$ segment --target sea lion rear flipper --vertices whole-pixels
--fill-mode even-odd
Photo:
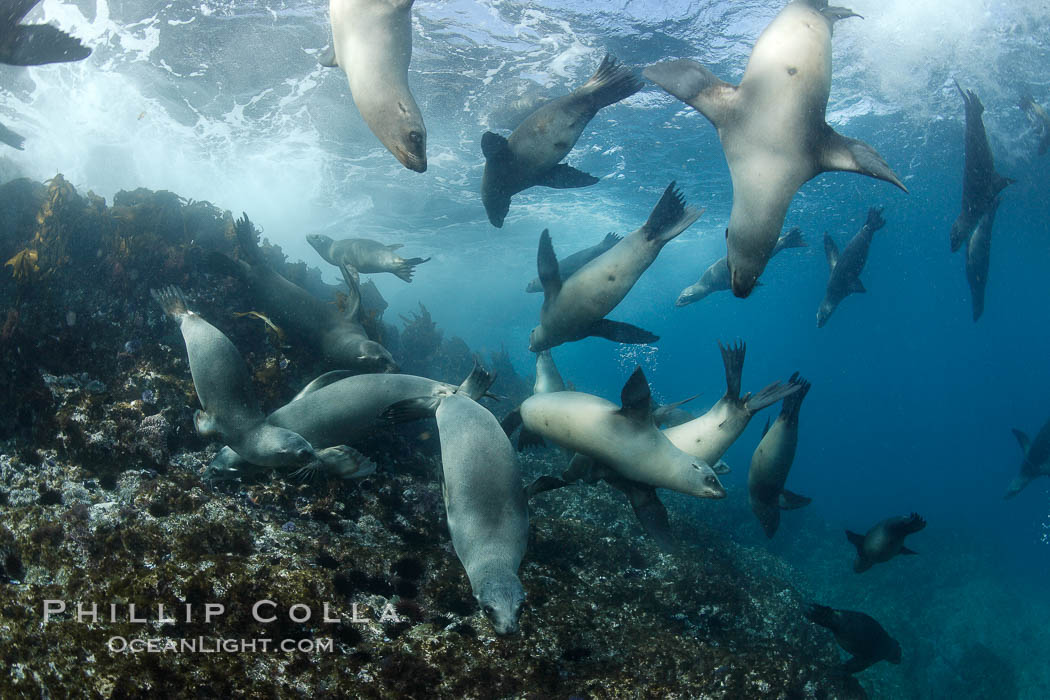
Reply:
[[[323,374],[317,377],[306,385],[293,397],[289,403],[296,401],[311,393],[342,379],[359,374],[349,370],[335,370]]]
[[[880,660],[867,657],[857,657],[855,656],[844,663],[843,668],[846,673],[851,675],[857,673],[866,669],[875,663]]]
[[[782,414],[787,418],[797,421],[802,402],[810,390],[811,386],[810,382],[800,377],[796,371],[792,376],[788,383],[799,386],[798,390],[785,398],[782,408]]]
[[[624,493],[627,497],[642,528],[654,541],[661,550],[667,553],[671,553],[676,549],[670,526],[666,508],[659,498],[654,487],[649,485],[620,478],[611,479],[607,478],[607,482]]]
[[[219,481],[238,478],[242,475],[244,467],[250,464],[228,446],[224,446],[216,455],[205,469],[201,477],[206,481]]]
[[[319,54],[319,64],[324,67],[328,67],[335,68],[339,66],[333,44]]]
[[[861,281],[859,277],[855,277],[849,281],[848,289],[849,293],[866,293],[866,289]]]
[[[606,319],[602,319],[593,323],[587,335],[605,338],[614,342],[630,344],[644,344],[655,343],[660,337],[646,330],[630,324]]]
[[[719,79],[708,69],[692,60],[680,59],[651,65],[643,71],[643,75],[677,98],[696,109],[718,127],[728,119],[736,98],[737,88]]]
[[[638,366],[627,380],[621,391],[621,406],[619,413],[631,420],[637,422],[652,422],[651,397],[651,391],[641,366]]]
[[[429,261],[431,257],[423,258],[416,257],[402,260],[394,274],[406,282],[411,282],[415,266]]]
[[[180,321],[182,316],[189,313],[188,306],[181,289],[173,285],[157,289],[152,289],[150,293],[153,297],[166,313],[174,319]]]
[[[779,495],[778,502],[779,508],[783,510],[792,510],[804,507],[812,502],[812,498],[807,497],[796,494],[785,489],[783,489]]]
[[[580,188],[595,184],[601,180],[594,176],[565,164],[561,163],[538,176],[535,181],[535,185],[559,189]]]
[[[403,423],[433,416],[439,405],[441,396],[423,396],[396,402],[383,411],[380,417],[384,420],[393,423]]]
[[[18,150],[24,150],[25,138],[1,124],[0,125],[0,141]]]
[[[839,255],[839,251],[835,242],[826,231],[824,234],[824,245],[825,253],[829,268],[829,272],[833,270],[837,264]]]
[[[822,171],[845,171],[854,172],[883,180],[895,185],[907,193],[907,189],[880,154],[867,144],[861,141],[842,136],[827,125],[826,129],[823,149],[819,156],[819,165]]]
[[[686,202],[680,190],[676,189],[676,182],[672,181],[665,190],[643,227],[646,240],[653,241],[668,242],[680,234],[690,226],[703,214],[704,210],[686,206]]]
[[[203,410],[197,409],[194,414],[194,425],[199,435],[203,437],[220,436],[220,431],[214,418]]]
[[[557,257],[554,252],[550,235],[548,229],[544,229],[539,242],[537,254],[537,263],[538,275],[543,289],[545,301],[554,298],[560,292],[562,284]]]
[[[743,366],[746,352],[746,344],[742,341],[738,341],[735,345],[731,344],[723,346],[720,340],[718,344],[723,360],[727,385],[726,396],[733,399],[739,399],[741,388]]]
[[[522,427],[517,440],[516,447],[519,452],[531,447],[538,448],[546,447],[546,442],[540,435]]]
[[[84,45],[80,40],[53,26],[46,25],[21,25],[7,31],[0,57],[0,61],[11,65],[30,66],[83,60],[91,54],[92,50]]]
[[[719,459],[715,465],[711,465],[712,469],[716,475],[723,475],[731,473],[731,468],[723,459]]]
[[[556,477],[545,475],[538,478],[525,488],[526,500],[538,494],[557,489],[570,485],[568,482]]]
[[[509,438],[522,424],[522,419],[520,411],[520,408],[515,408],[506,415],[500,422],[501,427]]]
[[[859,554],[863,546],[864,540],[864,536],[854,532],[847,530],[845,530],[848,541],[856,547]]]
[[[490,373],[475,359],[474,367],[471,372],[458,387],[458,391],[465,394],[475,401],[477,401],[486,396],[488,391],[496,379],[495,373]]]
[[[864,17],[847,8],[838,6],[825,6],[818,11],[833,24],[837,21],[854,17],[863,19]]]
[[[643,87],[643,83],[636,77],[632,69],[619,63],[615,57],[610,54],[606,54],[597,70],[587,82],[573,93],[579,96],[588,95],[591,101],[595,111],[625,99],[638,91]]]
[[[778,381],[773,383],[766,387],[756,394],[747,398],[745,402],[745,407],[747,411],[753,414],[793,394],[801,389],[802,384],[789,382],[785,385]]]
[[[919,553],[907,547],[902,545],[899,551],[899,554],[906,555],[916,555]]]

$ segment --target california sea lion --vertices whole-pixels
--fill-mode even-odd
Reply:
[[[1031,95],[1023,95],[1019,105],[1022,110],[1028,113],[1030,119],[1036,124],[1038,129],[1042,132],[1042,137],[1040,142],[1038,151],[1039,155],[1045,155],[1050,148],[1050,115],[1042,106],[1035,102]]]
[[[332,50],[321,61],[323,65],[342,68],[346,74],[354,102],[367,125],[388,150],[408,169],[421,173],[427,170],[426,143],[426,129],[418,106],[408,86],[407,72],[412,52],[411,8],[414,0],[330,0],[330,11],[333,40]]]
[[[916,513],[910,515],[892,517],[879,522],[864,535],[862,535],[846,530],[848,541],[857,548],[858,556],[854,564],[854,571],[860,573],[867,570],[876,563],[886,562],[898,554],[913,555],[917,553],[904,546],[904,538],[925,528],[927,522]]]
[[[1014,496],[1030,482],[1040,476],[1050,476],[1050,419],[1042,427],[1033,441],[1025,433],[1018,429],[1012,429],[1023,452],[1023,456],[1019,475],[1011,482],[1004,498],[1010,498]]]
[[[754,414],[800,389],[798,384],[783,385],[779,382],[775,382],[753,396],[749,393],[741,397],[742,370],[747,346],[741,341],[735,346],[723,346],[719,343],[725,369],[727,390],[720,400],[705,414],[691,421],[663,430],[664,435],[679,449],[710,464],[717,463],[733,443],[743,432]]]
[[[539,185],[555,188],[571,188],[588,186],[597,183],[599,179],[560,162],[574,147],[588,123],[600,109],[626,98],[639,90],[643,86],[628,67],[619,65],[614,57],[606,55],[596,72],[585,84],[570,94],[547,102],[524,120],[507,139],[490,131],[483,134],[481,145],[486,161],[481,188],[482,200],[491,224],[501,228],[508,212],[512,196],[528,188]]]
[[[990,263],[990,252],[991,236],[995,218],[1000,203],[1000,199],[997,195],[992,204],[978,222],[974,232],[967,241],[966,258],[966,269],[967,279],[971,290],[973,319],[975,323],[983,313],[985,300],[985,293]]]
[[[1013,181],[996,173],[993,157],[983,122],[983,105],[974,91],[964,91],[956,80],[955,85],[964,101],[966,117],[965,138],[965,156],[961,210],[952,227],[950,234],[950,247],[954,253],[973,233],[979,222],[992,206],[998,194]]]
[[[682,307],[700,301],[715,292],[731,290],[731,278],[727,257],[722,257],[707,268],[696,283],[682,290],[675,303],[675,307]],[[801,230],[796,226],[779,237],[770,256],[771,259],[783,250],[789,248],[807,247],[808,245],[803,238]]]
[[[396,372],[398,368],[390,353],[380,344],[368,338],[358,319],[360,310],[360,297],[351,279],[347,310],[341,311],[333,304],[321,301],[298,286],[290,282],[267,265],[258,250],[255,230],[245,214],[235,225],[241,251],[249,261],[234,261],[220,254],[213,255],[212,259],[216,264],[244,281],[260,306],[278,325],[292,329],[305,341],[310,343],[333,365],[342,369],[364,372]]]
[[[881,217],[882,207],[874,207],[869,210],[868,217],[865,224],[849,243],[841,254],[832,238],[825,231],[824,246],[829,269],[829,278],[826,288],[826,294],[818,309],[817,316],[817,328],[822,327],[843,299],[853,293],[865,293],[866,289],[860,281],[859,276],[865,265],[874,232],[882,228],[886,221]]]
[[[599,243],[576,252],[558,260],[559,273],[562,283],[584,265],[614,246],[622,237],[610,231]],[[526,287],[526,293],[542,292],[544,287],[537,276]]]
[[[435,413],[441,448],[443,491],[449,529],[454,550],[465,569],[475,597],[499,636],[518,632],[518,621],[525,595],[517,573],[526,548],[529,527],[527,499],[517,458],[511,445],[495,417],[486,409],[462,394],[454,393],[440,399]]]
[[[83,45],[80,40],[51,25],[25,25],[19,24],[29,12],[38,4],[40,0],[7,0],[0,12],[0,63],[21,66],[39,65],[52,63],[77,61],[87,58],[91,53],[91,49]]]
[[[643,226],[617,242],[614,246],[585,265],[563,283],[548,231],[544,230],[541,236],[537,258],[539,276],[544,289],[544,301],[539,324],[530,332],[530,350],[536,352],[590,336],[600,336],[619,343],[649,343],[658,340],[657,336],[629,324],[608,320],[603,317],[615,308],[655,259],[664,245],[688,228],[704,212],[685,205],[684,199],[672,181]]]
[[[316,448],[353,444],[370,435],[391,406],[398,404],[398,413],[387,416],[400,422],[432,415],[434,409],[424,398],[460,391],[478,400],[485,395],[494,377],[477,365],[470,376],[458,387],[417,376],[397,374],[374,374],[352,375],[345,371],[329,372],[313,380],[288,403],[271,413],[265,420],[270,425],[293,431],[307,440]],[[250,470],[253,459],[237,460],[227,453],[220,453],[206,471],[208,479],[232,478]],[[355,463],[347,462],[338,470],[328,469],[329,475],[347,478],[364,476],[375,468],[360,457]]]
[[[696,459],[676,448],[656,427],[652,419],[650,390],[640,366],[631,376],[622,390],[620,407],[600,397],[578,392],[566,391],[533,395],[522,404],[519,410],[521,423],[525,428],[565,448],[592,458],[598,463],[609,467],[626,479],[655,487],[666,488],[702,498],[722,498],[726,493],[709,464]]]
[[[804,613],[809,620],[832,631],[838,644],[852,656],[844,665],[845,673],[852,674],[862,671],[878,661],[885,660],[898,665],[901,661],[901,648],[898,642],[890,636],[878,622],[866,614],[860,612],[834,609],[813,603],[805,609]]]
[[[866,143],[838,135],[824,120],[830,88],[832,31],[835,21],[858,15],[842,7],[829,7],[827,0],[795,0],[787,5],[757,39],[739,87],[725,83],[701,65],[685,59],[656,64],[644,70],[644,75],[706,116],[717,129],[729,168],[733,187],[733,204],[726,234],[732,293],[739,297],[748,297],[770,258],[790,201],[802,184],[824,171],[851,171],[882,179],[908,191],[882,157]]]
[[[416,258],[404,259],[395,253],[403,244],[385,245],[376,241],[365,239],[347,239],[336,241],[324,234],[311,234],[306,236],[307,240],[325,261],[342,269],[350,268],[350,274],[356,278],[357,273],[368,274],[387,272],[394,274],[405,282],[411,282],[415,266],[427,262],[431,258]]]
[[[798,439],[798,420],[801,404],[810,389],[810,384],[796,374],[790,380],[791,384],[801,385],[797,391],[783,399],[782,411],[772,425],[767,424],[762,438],[752,457],[748,477],[748,490],[750,507],[768,537],[772,538],[779,526],[781,509],[795,509],[809,504],[812,499],[790,492],[784,488],[796,451]]]
[[[233,343],[220,331],[188,308],[181,291],[174,287],[151,291],[152,295],[168,315],[178,322],[186,347],[194,387],[203,408],[194,413],[194,426],[203,437],[218,437],[228,443],[241,456],[257,464],[268,466],[303,465],[315,458],[314,450],[308,441],[295,432],[266,423],[253,391],[247,367]]]

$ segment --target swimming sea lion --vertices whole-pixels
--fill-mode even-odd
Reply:
[[[731,275],[729,269],[727,257],[722,257],[707,268],[696,283],[682,290],[675,303],[675,307],[682,307],[700,301],[714,292],[727,291],[731,290]],[[795,227],[779,237],[771,255],[770,260],[785,248],[808,247],[799,228]],[[759,281],[756,285],[762,285]]]
[[[767,424],[762,438],[752,457],[748,477],[749,504],[768,538],[772,538],[779,526],[781,509],[796,509],[809,504],[812,499],[790,492],[784,488],[795,455],[798,438],[798,418],[801,405],[810,388],[809,382],[799,378],[796,372],[789,381],[801,386],[796,392],[784,398],[781,412],[771,426]]]
[[[481,185],[482,200],[491,224],[501,228],[508,212],[512,195],[538,185],[556,188],[584,187],[597,183],[599,179],[560,162],[574,147],[588,123],[600,109],[624,99],[638,91],[643,86],[628,67],[619,65],[614,57],[606,55],[596,72],[585,84],[567,96],[551,100],[532,113],[514,130],[509,139],[491,132],[483,133],[481,145],[486,162]]]
[[[655,487],[666,488],[702,498],[722,498],[726,493],[709,464],[694,458],[678,449],[656,428],[651,415],[651,395],[643,372],[639,366],[622,389],[620,407],[597,396],[571,391],[536,394],[524,401],[519,409],[521,424],[528,430],[565,448],[592,458],[598,463],[609,467],[626,479]]]
[[[898,665],[901,661],[901,648],[898,642],[890,636],[878,622],[866,614],[860,612],[834,609],[813,603],[805,609],[804,614],[809,620],[832,631],[838,644],[853,657],[844,664],[845,673],[852,674],[862,671],[879,661],[885,660]]]
[[[950,234],[950,251],[955,252],[973,233],[982,218],[986,214],[1000,192],[1014,181],[998,174],[995,170],[994,161],[982,118],[984,107],[977,95],[971,90],[964,91],[955,80],[955,85],[964,101],[966,117],[965,138],[965,157],[961,211],[953,224]]]
[[[324,234],[311,234],[306,236],[308,242],[321,256],[327,262],[343,269],[348,267],[351,275],[356,278],[358,273],[367,274],[390,272],[406,282],[411,282],[415,266],[427,262],[431,258],[415,258],[405,259],[392,252],[404,246],[401,244],[385,245],[376,241],[365,239],[347,239],[336,241]]]
[[[18,150],[24,150],[24,143],[25,139],[19,134],[11,130],[2,124],[0,124],[0,142],[4,143]]]
[[[904,546],[904,538],[925,528],[927,522],[914,512],[909,516],[892,517],[879,522],[864,535],[862,535],[846,530],[848,540],[857,548],[858,556],[854,564],[854,571],[860,573],[867,570],[876,563],[886,562],[898,554],[913,555],[918,553]]]
[[[829,278],[826,288],[826,294],[818,309],[817,316],[817,328],[823,327],[840,302],[851,293],[865,293],[866,289],[858,278],[865,265],[874,232],[883,227],[886,221],[881,217],[882,207],[873,207],[869,211],[866,223],[847,245],[841,255],[833,239],[825,231],[824,240],[825,251],[829,269]]]
[[[21,66],[41,65],[50,63],[79,61],[88,57],[92,50],[84,46],[80,40],[51,25],[25,25],[19,24],[30,11],[38,4],[41,0],[7,0],[0,9],[0,63]]]
[[[407,72],[412,52],[411,8],[415,0],[330,0],[330,12],[333,41],[333,48],[321,61],[323,65],[342,68],[346,74],[354,102],[367,125],[388,150],[408,169],[421,173],[427,170],[426,143],[426,129],[418,106],[408,86]]]
[[[288,403],[271,413],[265,420],[270,425],[293,431],[307,440],[316,448],[353,444],[372,434],[388,409],[396,403],[399,407],[398,415],[387,416],[401,422],[432,415],[434,408],[420,397],[430,397],[460,391],[478,400],[485,395],[495,377],[476,365],[470,376],[458,387],[417,376],[397,374],[371,374],[351,375],[346,371],[329,372],[313,380]],[[208,479],[233,478],[251,470],[252,459],[237,460],[227,453],[220,453],[205,472]],[[346,478],[364,476],[370,473],[367,463],[359,459],[353,463],[347,461],[340,470],[328,469],[329,474]]]
[[[248,260],[234,261],[216,252],[211,259],[216,265],[245,282],[256,301],[274,322],[297,333],[303,340],[311,344],[333,365],[341,369],[363,372],[396,372],[398,368],[390,353],[380,344],[368,338],[359,321],[360,299],[356,284],[350,283],[346,312],[339,310],[335,305],[321,301],[279,274],[263,261],[257,246],[257,235],[247,215],[236,221],[236,231],[241,251]]]
[[[590,247],[583,249],[558,260],[559,274],[563,283],[568,278],[584,265],[614,246],[622,237],[610,231],[601,242]],[[526,293],[543,292],[543,287],[537,276],[526,287]]]
[[[733,204],[726,234],[732,293],[739,297],[748,297],[769,260],[791,199],[802,184],[824,171],[851,171],[884,180],[908,191],[878,152],[865,143],[839,135],[824,121],[830,88],[832,27],[836,21],[858,15],[842,7],[829,7],[827,0],[795,0],[789,3],[757,39],[739,87],[730,85],[696,62],[684,59],[655,64],[644,71],[645,76],[702,113],[716,127],[730,171],[733,188]]]
[[[754,414],[793,393],[801,387],[797,384],[775,382],[753,396],[749,393],[741,397],[742,371],[747,345],[740,341],[736,346],[723,346],[719,343],[725,369],[727,388],[726,392],[716,404],[705,414],[691,421],[663,430],[664,435],[679,449],[710,464],[717,463],[733,443],[743,432]]]
[[[966,258],[966,269],[967,279],[971,290],[973,317],[974,323],[978,320],[984,311],[985,293],[990,263],[990,252],[991,236],[995,218],[1000,203],[1000,199],[997,195],[992,204],[978,222],[974,232],[967,241]]]
[[[474,595],[497,635],[516,634],[525,594],[517,573],[526,548],[529,527],[527,499],[517,458],[510,443],[496,419],[488,410],[462,394],[454,393],[440,399],[435,414],[440,438],[444,499],[453,547],[467,574]]]
[[[295,432],[267,424],[253,392],[247,366],[234,345],[223,333],[188,308],[180,289],[169,287],[152,291],[152,295],[168,315],[178,322],[185,343],[195,390],[203,408],[194,413],[194,425],[200,436],[220,438],[231,445],[237,454],[257,464],[268,466],[303,465],[315,458],[314,450],[308,441]]]
[[[592,260],[563,282],[548,230],[544,230],[541,236],[537,259],[539,276],[544,289],[544,301],[539,324],[530,332],[530,350],[536,352],[590,336],[600,336],[619,343],[649,343],[658,340],[657,336],[629,324],[609,320],[604,317],[615,308],[655,259],[664,245],[692,225],[704,211],[685,206],[684,199],[672,181],[643,226],[616,243],[613,247]]]
[[[1020,101],[1020,108],[1024,111],[1028,113],[1030,119],[1035,123],[1037,127],[1042,133],[1042,137],[1040,142],[1038,151],[1039,155],[1045,155],[1050,148],[1050,114],[1039,104],[1035,102],[1031,95],[1023,95]]]
[[[1050,420],[1048,420],[1037,434],[1034,441],[1030,440],[1027,434],[1018,429],[1012,429],[1023,452],[1023,458],[1018,476],[1011,482],[1004,497],[1009,498],[1013,497],[1031,481],[1040,476],[1050,476]]]

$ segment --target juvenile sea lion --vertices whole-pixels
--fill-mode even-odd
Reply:
[[[19,134],[11,130],[2,124],[0,124],[0,141],[18,150],[24,150],[24,143],[25,139]]]
[[[1026,112],[1031,120],[1036,124],[1037,128],[1041,131],[1042,135],[1038,151],[1039,155],[1045,155],[1050,148],[1050,114],[1039,104],[1035,102],[1031,95],[1023,95],[1019,105],[1022,110]]]
[[[753,396],[749,393],[741,397],[742,371],[747,345],[740,341],[737,345],[727,347],[719,343],[725,369],[727,388],[726,392],[716,404],[705,414],[691,421],[663,430],[664,435],[679,449],[710,464],[717,463],[733,443],[743,432],[754,414],[795,392],[801,387],[797,384],[783,385],[779,382],[775,382]]]
[[[6,0],[0,8],[0,63],[21,66],[41,65],[50,63],[79,61],[88,57],[91,53],[91,49],[84,46],[80,40],[51,25],[25,25],[19,24],[31,10],[38,4],[41,0]]]
[[[898,665],[901,661],[901,648],[898,642],[890,636],[878,622],[866,614],[860,612],[834,609],[816,604],[812,604],[804,610],[805,616],[811,621],[832,631],[838,644],[852,656],[844,665],[845,673],[852,674],[862,671],[879,661],[885,660]]]
[[[714,292],[727,291],[731,290],[731,277],[727,257],[722,257],[707,268],[696,283],[682,290],[675,303],[675,307],[681,307],[698,302]],[[796,227],[779,237],[771,255],[770,260],[783,250],[789,248],[808,247],[808,243],[804,240],[800,229]]]
[[[857,548],[858,556],[854,564],[854,571],[861,574],[876,563],[886,562],[898,554],[913,555],[918,553],[904,546],[904,538],[925,528],[927,522],[916,513],[910,515],[892,517],[879,522],[864,535],[862,535],[846,530],[848,541]]]
[[[288,403],[271,413],[265,420],[270,425],[293,431],[319,449],[356,443],[372,433],[390,407],[397,404],[399,408],[397,415],[389,415],[400,422],[432,415],[434,408],[421,398],[447,394],[458,390],[478,400],[485,395],[494,377],[478,365],[470,376],[458,387],[417,376],[397,374],[375,374],[351,375],[346,371],[329,372],[313,380]],[[220,453],[205,472],[208,479],[235,478],[251,471],[252,459],[238,460],[228,453]],[[344,464],[341,470],[328,470],[331,475],[346,478],[365,476],[376,467],[358,455],[357,461]]]
[[[563,283],[567,279],[584,265],[614,246],[622,237],[610,231],[599,243],[576,252],[558,261],[559,274]],[[542,292],[544,287],[537,276],[526,287],[526,293]]]
[[[655,259],[664,245],[692,225],[704,211],[685,206],[685,200],[672,182],[667,188],[644,225],[618,242],[611,248],[586,264],[563,283],[548,231],[544,230],[541,236],[537,258],[539,276],[544,289],[544,300],[539,323],[530,333],[530,350],[536,352],[590,336],[600,336],[619,343],[649,343],[658,340],[657,336],[629,324],[603,318],[616,307]]]
[[[536,394],[526,400],[519,408],[520,422],[526,429],[565,448],[592,458],[599,464],[610,468],[625,479],[654,487],[666,488],[702,498],[723,498],[726,492],[709,464],[694,458],[678,449],[657,429],[652,419],[650,390],[640,366],[630,377],[622,390],[620,407],[597,396],[571,391]]]
[[[1004,497],[1009,498],[1014,496],[1034,479],[1040,476],[1050,476],[1050,420],[1048,420],[1037,434],[1034,441],[1030,440],[1027,434],[1018,429],[1012,429],[1023,452],[1023,456],[1019,475],[1011,482]]]
[[[862,142],[839,135],[824,121],[830,88],[832,28],[836,21],[858,15],[842,7],[829,7],[827,0],[795,0],[787,5],[757,39],[739,87],[724,82],[695,61],[683,59],[656,64],[645,69],[644,75],[674,96],[700,111],[717,129],[730,171],[733,189],[733,204],[726,234],[732,293],[739,297],[748,297],[770,258],[790,202],[801,185],[824,171],[850,171],[885,180],[907,191],[903,184],[876,150]]]
[[[195,390],[203,408],[194,413],[194,425],[200,436],[217,437],[228,443],[241,456],[257,464],[268,466],[303,465],[316,458],[311,444],[300,435],[292,431],[266,423],[253,392],[247,366],[234,345],[223,333],[188,308],[180,289],[169,287],[152,291],[152,295],[168,315],[178,322],[185,343]]]
[[[215,265],[245,282],[256,301],[275,323],[294,332],[317,349],[331,364],[342,369],[364,372],[395,372],[398,368],[390,353],[380,344],[368,338],[359,321],[360,299],[356,286],[350,279],[348,309],[341,311],[333,304],[323,302],[283,277],[264,262],[257,246],[257,235],[247,215],[236,221],[236,231],[241,250],[248,260],[234,261],[220,254],[214,254],[211,259]]]
[[[801,405],[810,388],[810,383],[798,377],[797,372],[788,382],[801,386],[796,392],[784,398],[781,412],[771,426],[767,424],[761,441],[753,454],[748,475],[749,505],[768,538],[772,538],[779,526],[781,509],[796,509],[809,504],[812,499],[790,492],[784,488],[796,451],[798,439],[798,418]]]
[[[529,116],[514,130],[509,139],[491,132],[484,132],[481,145],[486,162],[481,188],[482,200],[491,224],[501,228],[508,212],[512,196],[528,188],[539,185],[555,188],[572,188],[589,186],[598,182],[598,178],[560,162],[574,147],[588,123],[600,109],[624,99],[638,91],[643,86],[628,67],[619,65],[614,57],[606,55],[596,72],[585,84],[570,94],[547,102]]]
[[[414,0],[330,0],[330,8],[333,48],[321,61],[323,65],[342,68],[347,76],[353,100],[366,124],[389,151],[408,169],[421,173],[427,170],[426,143],[426,130],[420,110],[408,86],[407,73],[412,53],[412,33],[411,10]]]
[[[973,317],[975,323],[983,313],[985,300],[985,293],[990,263],[990,254],[991,236],[995,218],[1001,199],[997,196],[992,204],[978,222],[977,226],[967,242],[966,259],[966,269],[967,279],[971,290]]]
[[[416,258],[404,259],[395,253],[403,244],[385,245],[376,241],[365,239],[347,239],[336,241],[324,234],[311,234],[306,236],[307,240],[326,262],[336,266],[356,279],[358,274],[369,274],[389,272],[406,282],[411,282],[415,266],[427,262],[430,258]]]
[[[965,137],[965,156],[961,210],[952,227],[950,234],[950,251],[955,252],[974,232],[980,221],[993,205],[999,193],[1014,180],[998,175],[995,169],[994,161],[982,118],[984,107],[977,95],[971,90],[964,91],[955,80],[955,85],[964,101],[966,118]]]
[[[874,232],[882,228],[886,221],[881,217],[882,207],[874,207],[869,210],[867,221],[840,254],[834,240],[825,231],[824,246],[829,269],[829,277],[825,296],[817,311],[817,328],[823,327],[840,302],[851,293],[865,293],[866,289],[860,281],[859,276],[865,265]]]
[[[444,499],[453,547],[467,574],[474,595],[497,635],[516,634],[525,593],[516,573],[526,550],[529,525],[527,499],[517,458],[511,445],[495,417],[485,408],[466,396],[455,393],[440,399],[435,413],[440,437]]]

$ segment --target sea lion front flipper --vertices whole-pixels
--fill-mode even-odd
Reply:
[[[658,425],[668,420],[672,412],[683,405],[692,401],[701,395],[697,394],[676,402],[663,405],[658,407],[653,410],[653,419]]]
[[[899,551],[899,554],[906,555],[918,555],[918,552],[914,551],[907,547],[902,545]]]
[[[660,337],[648,331],[627,323],[614,321],[607,319],[601,319],[592,324],[587,335],[605,338],[614,342],[630,344],[648,344],[657,342]]]
[[[854,532],[847,530],[845,530],[848,541],[856,547],[859,554],[861,551],[863,546],[864,540],[864,536]]]
[[[296,401],[311,393],[342,379],[358,374],[357,372],[346,370],[335,370],[323,374],[317,377],[306,385],[293,397],[289,403]]]
[[[659,498],[654,487],[649,485],[617,477],[606,477],[607,483],[621,491],[626,495],[642,528],[654,541],[661,550],[667,553],[671,553],[676,549],[670,526],[668,514],[666,508]]]
[[[243,475],[244,467],[250,464],[228,446],[224,446],[215,456],[205,469],[201,478],[206,481],[219,481],[238,478]]]
[[[432,395],[408,399],[396,402],[385,409],[381,414],[381,418],[391,423],[403,423],[433,416],[439,405],[441,397]]]
[[[848,171],[865,175],[891,183],[907,193],[907,189],[880,154],[867,144],[861,141],[842,136],[833,130],[830,126],[826,126],[823,150],[818,156],[818,165],[822,171]]]
[[[522,427],[518,437],[516,447],[519,452],[531,447],[539,448],[546,447],[546,442],[540,435]]]
[[[837,245],[830,235],[826,231],[824,234],[824,243],[825,253],[829,268],[829,272],[833,270],[837,264],[839,255],[839,251]]]
[[[3,44],[3,48],[0,52],[0,61],[11,65],[28,66],[83,60],[91,54],[92,50],[84,45],[80,40],[51,25],[19,25],[10,30]]]
[[[723,459],[719,459],[717,463],[711,466],[716,475],[723,475],[731,473],[731,468]]]
[[[345,315],[352,320],[357,320],[361,310],[361,297],[359,283],[359,274],[357,270],[351,266],[345,263],[341,263],[339,267],[348,290]]]
[[[342,445],[327,448],[317,451],[317,458],[316,462],[303,468],[308,470],[314,463],[320,463],[318,471],[322,471],[330,476],[346,479],[360,479],[375,473],[377,466],[373,461],[355,449],[346,445]]]
[[[543,289],[545,302],[557,296],[561,289],[562,285],[558,261],[553,249],[551,238],[548,229],[544,229],[539,242],[537,254],[537,265],[538,275]]]
[[[510,151],[507,138],[493,132],[487,131],[482,135],[481,144],[482,152],[486,160],[495,161],[512,158],[514,154]]]
[[[866,293],[866,289],[861,281],[858,277],[854,277],[850,282],[848,288],[849,293]]]
[[[850,675],[857,673],[866,669],[881,659],[876,659],[854,656],[847,661],[843,666],[844,672]]]
[[[621,407],[618,412],[634,422],[652,422],[651,397],[651,391],[641,366],[638,366],[625,383],[621,392]]]
[[[778,381],[769,385],[754,395],[749,397],[745,397],[745,407],[747,411],[753,414],[793,394],[801,389],[802,385],[798,383],[791,383],[783,384]]]
[[[1015,428],[1012,431],[1020,446],[1023,453],[1027,455],[1030,445],[1030,439],[1025,432]]]
[[[562,163],[554,166],[536,179],[535,185],[548,187],[556,189],[565,189],[586,187],[597,183],[601,179],[563,163]]]
[[[643,75],[677,98],[693,107],[711,121],[717,128],[727,120],[736,100],[737,88],[719,79],[708,69],[696,62],[688,59],[679,59],[655,64],[644,69]]]
[[[547,475],[538,478],[525,488],[526,500],[538,494],[557,489],[570,485],[570,483],[559,478]]]
[[[324,67],[336,68],[339,67],[333,43],[333,44],[323,51],[319,56],[319,64]]]
[[[778,502],[779,508],[783,510],[791,510],[801,508],[812,503],[812,498],[799,495],[785,489],[783,489],[779,495]]]
[[[24,144],[25,140],[22,136],[6,127],[2,124],[0,124],[0,141],[18,150],[24,150]]]

